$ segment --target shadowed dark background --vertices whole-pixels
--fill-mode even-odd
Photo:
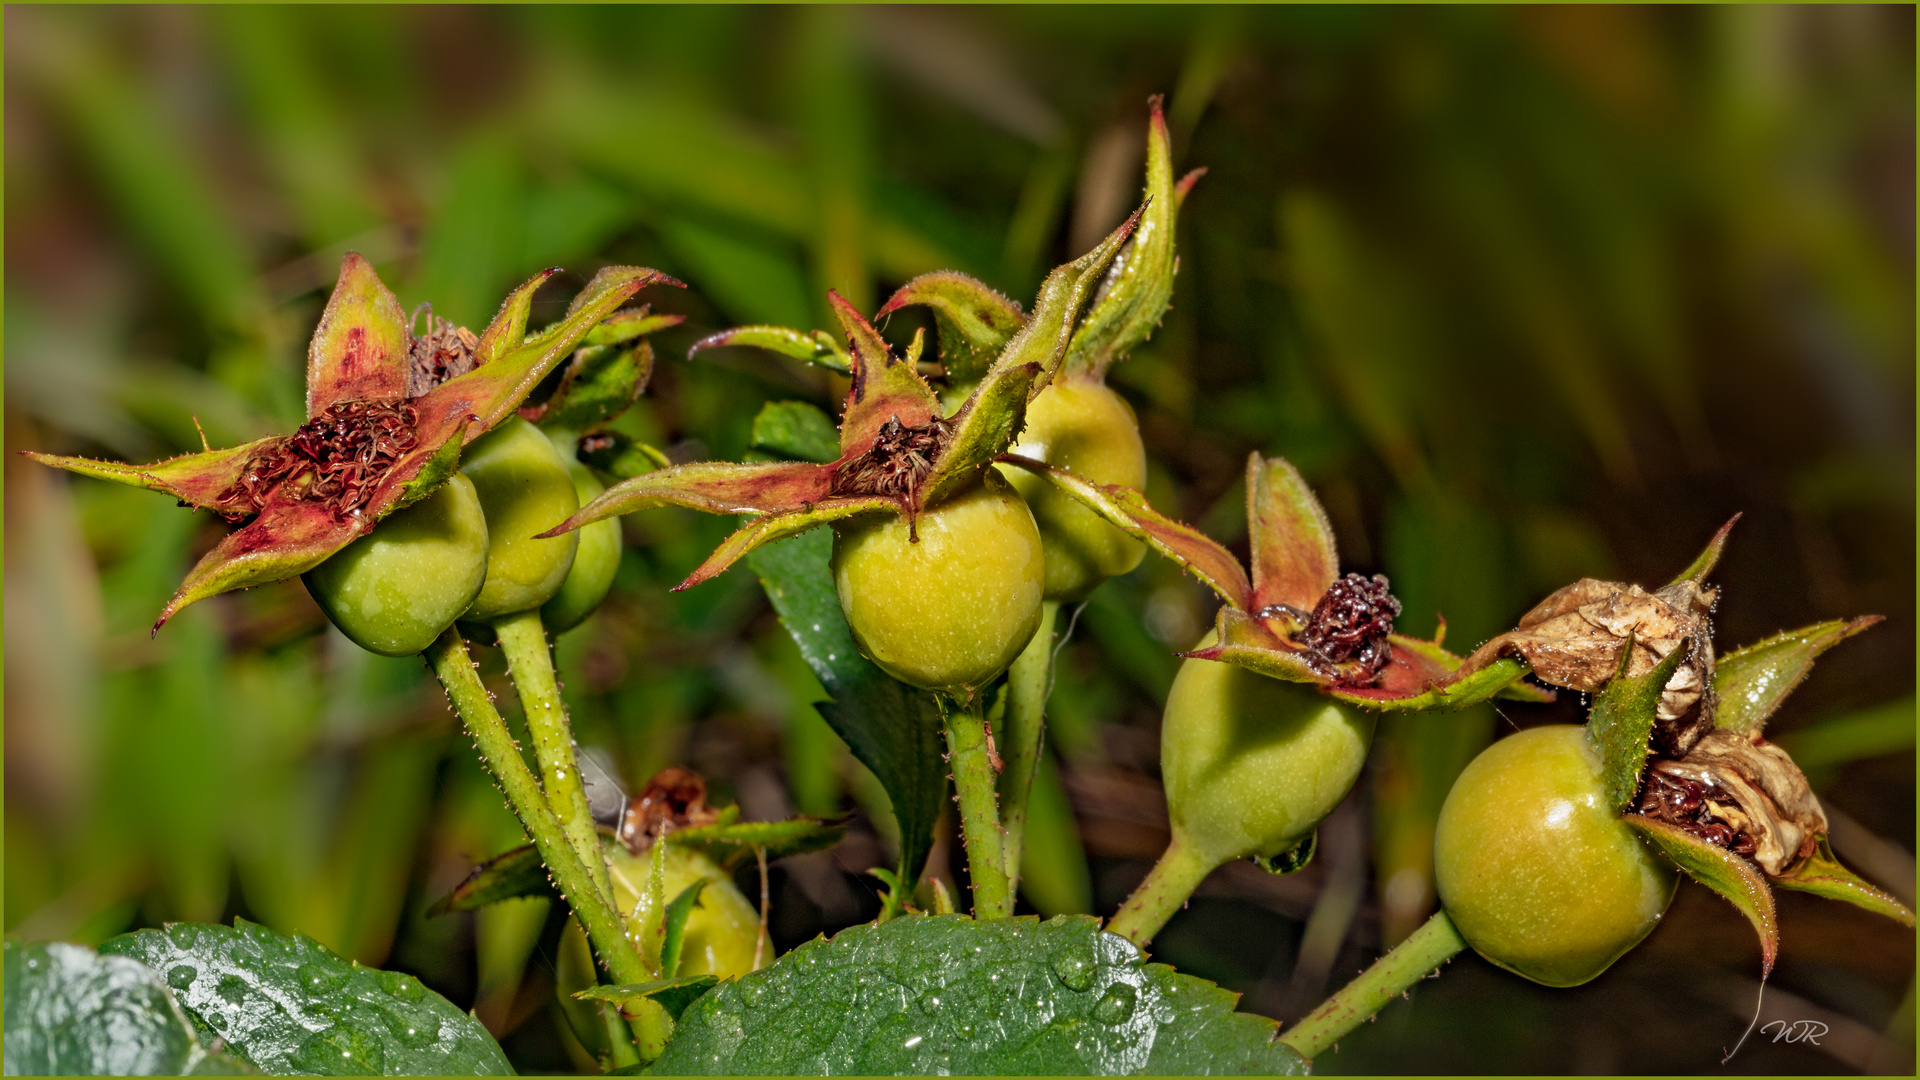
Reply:
[[[567,268],[535,308],[549,319],[600,265],[651,264],[689,283],[648,297],[688,321],[657,340],[662,364],[629,429],[686,457],[739,458],[762,400],[834,401],[832,386],[751,351],[683,355],[697,336],[740,322],[825,326],[825,287],[868,309],[914,273],[960,268],[1019,298],[1123,216],[1138,195],[1147,96],[1166,92],[1178,168],[1209,167],[1181,216],[1175,305],[1157,336],[1112,374],[1141,417],[1156,504],[1245,549],[1242,464],[1253,450],[1290,457],[1322,494],[1350,569],[1389,574],[1406,609],[1399,628],[1471,647],[1577,576],[1665,582],[1734,511],[1745,513],[1718,576],[1721,649],[1822,619],[1878,612],[1888,621],[1830,653],[1769,729],[1808,769],[1846,861],[1914,900],[1914,40],[1912,9],[1835,7],[1386,9],[10,8],[6,11],[6,446],[147,460],[199,447],[193,417],[222,446],[299,423],[305,343],[344,251],[362,251],[411,305],[478,327],[508,289],[545,265]],[[161,920],[251,918],[420,977],[489,1023],[523,1071],[580,1066],[550,1002],[555,917],[542,900],[427,921],[424,906],[519,833],[420,663],[372,658],[329,630],[297,581],[196,605],[149,641],[153,613],[222,527],[159,496],[52,473],[9,455],[6,468],[5,930],[89,942]],[[615,597],[558,648],[580,737],[633,786],[668,763],[696,766],[750,817],[854,813],[841,848],[775,865],[774,940],[783,948],[874,914],[868,867],[887,863],[874,785],[810,707],[819,692],[746,571],[668,595],[732,523],[676,510],[630,516]],[[1560,703],[1383,722],[1367,778],[1322,831],[1315,865],[1284,879],[1243,864],[1219,871],[1154,944],[1157,958],[1245,993],[1241,1008],[1292,1021],[1429,914],[1432,819],[1457,769],[1502,730],[1582,717],[1571,694]],[[1713,1072],[1750,1017],[1760,958],[1750,930],[1726,903],[1689,884],[1650,941],[1587,987],[1547,991],[1465,956],[1315,1064],[1323,1072]],[[1023,910],[1112,912],[1166,842],[1156,769],[1159,712],[1176,660],[1212,617],[1208,593],[1152,557],[1080,610],[1048,714],[1054,758],[1036,797]],[[1854,909],[1788,893],[1765,1016],[1826,1022],[1820,1046],[1750,1042],[1728,1072],[1906,1071],[1914,1061],[1913,933]]]

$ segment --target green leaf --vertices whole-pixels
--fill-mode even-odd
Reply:
[[[667,905],[664,915],[660,972],[670,979],[677,975],[687,920],[698,901],[700,894],[711,879],[701,879],[686,887]]]
[[[233,927],[184,923],[122,935],[103,944],[101,953],[131,957],[162,973],[187,1011],[233,1050],[267,1073],[321,1075],[510,1075],[512,1070],[500,1049],[480,1023],[410,976],[351,964],[309,937],[286,937],[264,927],[237,919]]]
[[[982,923],[957,915],[899,917],[883,924],[866,924],[802,945],[764,970],[718,985],[685,1013],[652,1073],[667,1075],[768,1074],[1139,1075],[1305,1075],[1306,1061],[1276,1041],[1274,1021],[1232,1011],[1236,995],[1160,964],[1148,964],[1134,945],[1102,931],[1092,917],[1012,918]]]
[[[822,463],[834,462],[840,455],[837,430],[831,418],[817,406],[801,401],[767,402],[753,419],[749,444],[754,448],[794,460]]]
[[[1621,670],[1595,697],[1587,725],[1587,737],[1601,759],[1605,789],[1614,813],[1624,813],[1637,793],[1650,747],[1649,740],[1655,720],[1655,712],[1666,683],[1691,650],[1690,644],[1677,647],[1659,664],[1640,677],[1625,677],[1625,666],[1632,656],[1631,638],[1622,651]]]
[[[1689,876],[1724,897],[1750,921],[1760,939],[1763,959],[1763,977],[1771,971],[1778,952],[1778,929],[1774,899],[1763,875],[1750,860],[1674,826],[1637,814],[1624,815],[1622,820],[1638,830]]]
[[[8,940],[4,946],[4,1071],[7,1076],[86,1075],[236,1075],[254,1072],[247,1064],[208,1047],[173,997],[159,971],[122,956],[98,955],[84,946],[60,943],[24,944]]]
[[[553,896],[558,894],[533,845],[529,844],[511,850],[480,864],[456,887],[429,907],[426,914],[431,917],[475,909],[503,901],[533,896]],[[618,843],[603,833],[601,838],[603,847]]]
[[[765,325],[752,325],[732,328],[700,340],[688,349],[688,358],[707,348],[727,346],[749,346],[761,348],[845,374],[851,371],[851,356],[830,334],[820,331],[809,333],[785,327]]]
[[[949,380],[963,383],[976,381],[983,376],[1010,339],[1026,322],[1019,304],[976,279],[954,271],[939,271],[917,277],[900,288],[874,315],[878,320],[905,306],[924,303],[933,311],[938,337],[939,355]]]
[[[1773,883],[1780,887],[1843,901],[1896,920],[1909,927],[1915,926],[1915,914],[1896,898],[1854,874],[1835,859],[1826,840],[1823,836],[1818,851],[1792,874],[1774,878]]]
[[[677,830],[667,835],[667,843],[698,851],[724,869],[729,870],[754,856],[755,850],[763,850],[769,860],[830,848],[845,835],[845,827],[800,817],[778,822],[739,822],[701,826]]]
[[[644,341],[633,347],[595,346],[580,349],[567,367],[559,386],[545,404],[538,417],[538,423],[544,428],[577,432],[589,430],[607,422],[626,410],[642,393],[651,375],[654,359],[651,346]]]
[[[580,992],[573,996],[584,1000],[605,1001],[617,1004],[624,1014],[633,1014],[631,1007],[646,999],[654,999],[677,1021],[687,1008],[712,988],[719,981],[713,975],[699,975],[659,980],[641,984],[629,984],[610,986],[596,986]]]
[[[816,705],[819,712],[877,778],[891,801],[901,837],[899,879],[908,882],[918,881],[945,798],[947,773],[939,712],[932,696],[888,677],[859,652],[840,607],[829,569],[833,534],[819,529],[756,550],[747,561],[762,581],[770,601],[831,700]]]
[[[1866,616],[1850,620],[1834,620],[1780,633],[1717,659],[1713,686],[1720,701],[1714,723],[1717,727],[1745,734],[1757,733],[1790,693],[1807,677],[1816,658],[1826,650],[1882,620],[1880,616]]]

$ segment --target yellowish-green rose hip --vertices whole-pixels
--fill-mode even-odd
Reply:
[[[618,518],[608,518],[585,526],[575,532],[579,539],[572,566],[559,590],[541,609],[542,621],[547,630],[556,634],[577,626],[596,610],[611,590],[622,555],[622,535]],[[579,503],[585,505],[602,492],[604,487],[585,466],[574,464],[569,469]]]
[[[1182,664],[1169,695],[1162,726],[1162,771],[1175,841],[1211,866],[1248,856],[1275,856],[1302,842],[1349,793],[1365,762],[1375,726],[1374,715],[1339,702],[1310,685],[1280,681],[1228,663],[1190,658]]]
[[[1045,562],[1040,537],[1028,507],[996,473],[987,471],[983,484],[919,513],[917,542],[910,541],[908,520],[896,515],[873,516],[836,527],[832,567],[839,600],[861,651],[892,676],[916,686],[967,697],[1005,670],[1030,640],[1039,625]]]
[[[1146,480],[1146,459],[1134,412],[1128,402],[1099,380],[1068,377],[1052,382],[1028,407],[1025,425],[1012,451],[1068,470],[1097,483],[1143,488]],[[1080,600],[1104,579],[1129,572],[1143,560],[1146,547],[1040,477],[1009,465],[1000,467],[1032,509],[1045,546],[1046,599],[1066,601]]]
[[[1468,765],[1454,784],[1438,819],[1435,848],[1436,888],[1447,915],[1473,949],[1497,965],[1548,986],[1574,986],[1591,980],[1653,931],[1675,892],[1677,877],[1612,811],[1604,794],[1600,763],[1581,726],[1557,725],[1528,729],[1498,741]]]
[[[669,844],[663,858],[664,898],[668,903],[697,881],[707,881],[685,926],[678,976],[711,975],[724,979],[751,973],[759,922],[758,912],[734,884],[730,875],[702,854]],[[624,848],[612,851],[610,867],[617,902],[630,927],[644,926],[658,917],[646,892],[652,852],[632,856]]]
[[[481,590],[487,571],[488,526],[473,484],[457,473],[425,500],[387,516],[372,532],[347,546],[302,576],[312,596],[331,621],[358,645],[383,656],[405,656],[421,652],[464,612]]]
[[[486,581],[464,618],[481,622],[543,605],[558,592],[572,566],[579,541],[577,532],[542,540],[535,536],[566,519],[579,508],[579,498],[565,461],[537,427],[516,416],[474,442],[465,450],[460,469],[473,483],[486,516],[489,541]]]

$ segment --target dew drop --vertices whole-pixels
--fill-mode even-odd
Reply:
[[[381,973],[384,988],[392,997],[405,1002],[418,1002],[424,999],[426,992],[424,986],[415,978],[398,972],[386,971]]]
[[[1133,1014],[1137,1001],[1137,991],[1131,984],[1117,982],[1110,985],[1095,1005],[1093,1012],[1095,1019],[1105,1024],[1114,1025],[1124,1022]]]
[[[327,991],[341,979],[341,975],[320,964],[308,964],[300,966],[295,975],[300,986],[311,993],[319,993]]]
[[[739,994],[743,1002],[749,1007],[757,1007],[767,995],[768,989],[767,981],[763,979],[745,979],[739,985]]]
[[[928,1015],[933,1015],[939,1012],[943,1005],[943,1001],[937,993],[926,993],[919,999],[918,1004],[921,1011]]]
[[[169,968],[166,974],[166,979],[169,986],[177,991],[184,991],[190,987],[197,978],[198,972],[192,965],[180,964]]]
[[[1084,992],[1091,988],[1096,964],[1083,950],[1069,948],[1061,951],[1052,958],[1051,965],[1055,974],[1064,985],[1077,992]]]
[[[237,1005],[241,1004],[247,996],[247,986],[244,980],[236,975],[227,975],[220,980],[216,988],[217,995],[230,1004]]]

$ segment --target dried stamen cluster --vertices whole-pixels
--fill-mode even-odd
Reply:
[[[280,493],[298,500],[326,502],[339,522],[356,516],[398,459],[417,445],[417,411],[411,404],[367,401],[343,401],[329,406],[325,414],[310,420],[290,436],[255,453],[237,481],[218,497],[228,517],[234,520],[259,511],[270,497]]]
[[[410,337],[409,349],[408,394],[409,398],[422,396],[444,382],[470,372],[474,367],[474,353],[478,345],[478,338],[470,330],[432,315],[430,309],[423,306],[427,322],[427,334]]]
[[[896,414],[881,426],[873,443],[868,449],[836,470],[830,490],[833,495],[878,495],[904,499],[909,503],[916,503],[919,486],[933,469],[948,436],[948,425],[937,417],[921,427],[902,426]]]
[[[1333,582],[1310,613],[1288,604],[1271,604],[1255,613],[1258,618],[1289,620],[1314,670],[1333,677],[1337,686],[1370,686],[1393,659],[1388,637],[1402,609],[1399,601],[1391,595],[1388,579],[1379,573],[1370,578],[1351,573]],[[1349,661],[1358,661],[1343,670],[1338,666]]]
[[[685,768],[669,767],[654,775],[643,792],[632,799],[618,829],[618,837],[636,856],[649,849],[655,840],[677,829],[709,824],[718,820],[718,813],[705,807],[706,783],[699,773]]]
[[[1636,812],[1676,826],[1753,860],[1772,876],[1790,872],[1814,853],[1819,836],[1827,832],[1827,820],[1801,771],[1786,753],[1770,743],[1716,728],[1701,738],[1683,759],[1655,758],[1643,776]]]

